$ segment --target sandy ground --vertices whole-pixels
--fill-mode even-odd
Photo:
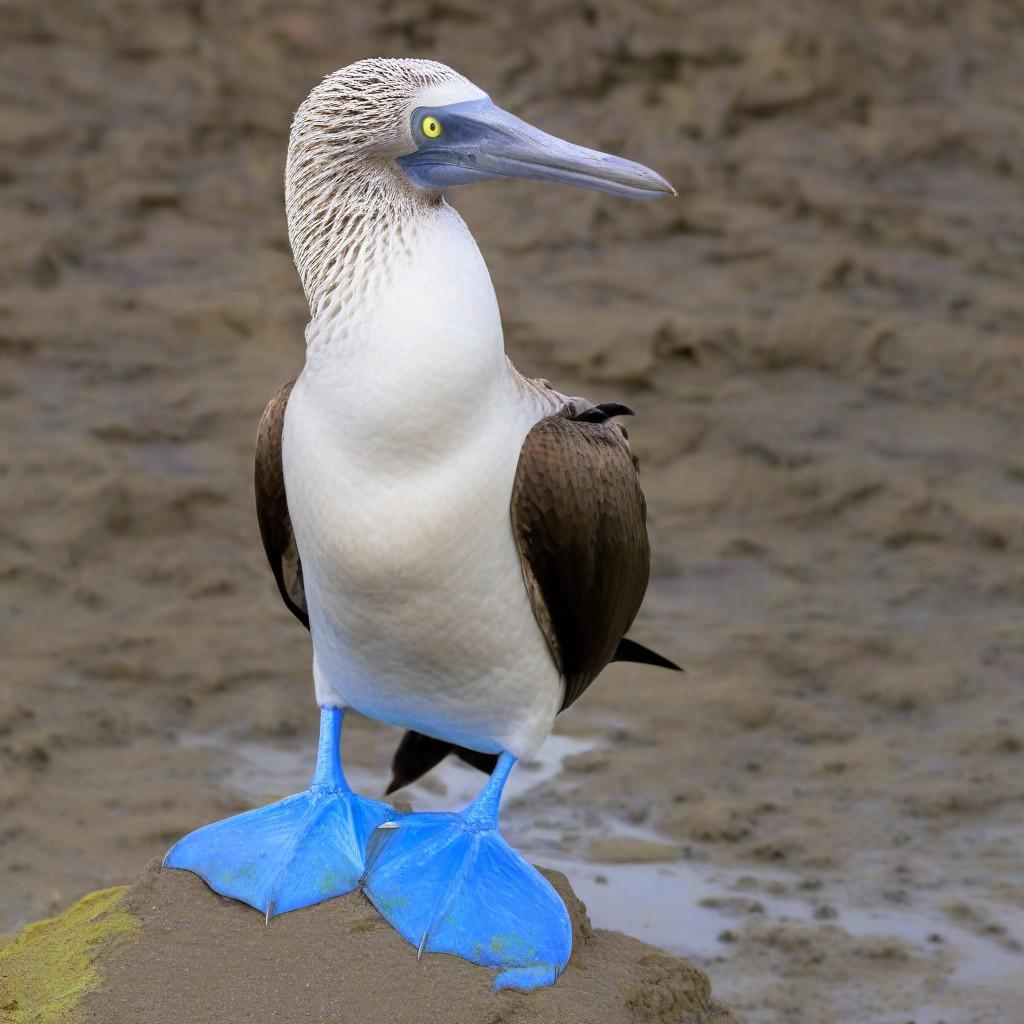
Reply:
[[[683,961],[618,933],[593,929],[562,877],[552,877],[572,911],[575,953],[556,986],[529,993],[492,991],[493,972],[444,954],[428,954],[417,961],[416,950],[386,925],[362,894],[355,893],[281,917],[263,928],[252,909],[217,896],[191,873],[160,870],[156,861],[126,895],[121,907],[138,921],[136,934],[128,941],[115,944],[103,958],[104,985],[83,1000],[75,1017],[76,1024],[175,1024],[181,1019],[226,1024],[247,1020],[303,1024],[315,1021],[403,1024],[552,1024],[585,1024],[612,1019],[617,1024],[736,1024],[737,1019],[711,998],[706,977]]]
[[[361,892],[354,892],[262,922],[262,913],[218,895],[190,872],[164,868],[156,857],[132,884],[91,893],[56,917],[29,926],[8,942],[0,938],[0,1020],[17,1024],[175,1024],[182,1020],[221,1024],[255,1021],[289,1024],[386,1022],[390,1024],[655,1024],[740,1024],[739,1019],[713,998],[706,974],[680,958],[617,932],[594,928],[563,874],[547,873],[568,908],[573,934],[573,953],[555,985],[529,991],[493,991],[494,972],[441,952],[422,954],[387,925]]]
[[[514,360],[568,392],[630,403],[649,507],[656,571],[635,635],[684,661],[685,677],[613,667],[563,722],[565,767],[511,802],[509,825],[534,854],[567,870],[599,923],[625,927],[707,965],[716,993],[755,1024],[1013,1024],[1024,1006],[1024,455],[1024,199],[1024,7],[994,0],[516,3],[492,9],[458,0],[436,3],[8,2],[0,6],[0,188],[4,243],[0,260],[0,930],[53,912],[92,888],[126,882],[183,832],[287,787],[315,732],[307,639],[279,602],[259,545],[251,497],[252,439],[265,398],[301,365],[304,306],[287,248],[281,182],[289,116],[319,76],[362,55],[431,55],[459,67],[503,104],[550,131],[651,164],[680,186],[680,200],[642,205],[525,182],[482,186],[458,198],[493,272]],[[396,733],[361,720],[348,732],[346,756],[367,781],[382,780]],[[235,775],[244,748],[257,776],[247,789]]]

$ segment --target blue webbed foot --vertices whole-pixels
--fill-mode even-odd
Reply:
[[[342,711],[324,708],[322,712],[320,745],[316,772],[310,789],[275,803],[203,827],[178,841],[165,857],[163,866],[189,870],[201,876],[214,891],[249,904],[270,916],[308,906],[357,888],[365,870],[364,853],[369,835],[395,813],[388,805],[358,796],[350,790],[340,769],[339,746]]]
[[[565,906],[549,882],[502,839],[497,830],[497,812],[501,791],[514,760],[504,753],[490,781],[473,804],[461,813],[424,813],[407,815],[378,829],[370,842],[364,891],[376,908],[420,952],[446,952],[488,967],[499,968],[494,988],[530,989],[553,983],[568,961],[572,945],[572,928]]]

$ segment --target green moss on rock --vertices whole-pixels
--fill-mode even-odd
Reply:
[[[67,1018],[86,993],[97,988],[102,978],[94,960],[102,951],[130,936],[138,926],[137,920],[119,908],[126,887],[116,887],[89,894],[57,917],[29,925],[12,938],[0,942],[0,1020],[14,1024],[57,1024]]]

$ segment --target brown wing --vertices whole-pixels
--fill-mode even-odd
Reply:
[[[625,431],[615,423],[602,420],[596,409],[578,413],[571,409],[538,422],[528,434],[520,455],[511,504],[512,524],[534,613],[567,684],[563,708],[574,702],[612,658],[639,609],[649,578],[649,547],[646,528],[646,505]],[[608,407],[608,415],[617,415],[625,407]]]
[[[255,492],[257,516],[264,549],[281,595],[286,605],[305,627],[309,627],[308,611],[304,592],[302,568],[289,516],[284,478],[282,452],[282,434],[286,408],[294,383],[294,379],[282,386],[269,401],[260,420],[255,457]]]

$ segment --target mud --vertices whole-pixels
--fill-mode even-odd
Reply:
[[[508,825],[537,858],[564,856],[575,884],[610,894],[594,922],[667,928],[663,945],[704,959],[717,995],[756,1023],[1008,1024],[1024,1004],[1024,539],[1023,140],[1024,10],[1015,2],[931,0],[595,3],[440,4],[8,2],[0,8],[0,188],[5,243],[0,258],[0,930],[53,913],[88,891],[124,882],[186,830],[251,804],[254,795],[232,782],[239,745],[257,753],[268,790],[274,764],[310,754],[315,725],[306,637],[280,604],[260,550],[251,497],[252,438],[265,398],[301,365],[304,305],[287,249],[281,183],[289,116],[320,75],[367,54],[433,56],[460,68],[504,105],[549,131],[653,165],[681,188],[679,201],[641,204],[528,183],[492,183],[457,197],[495,276],[513,360],[567,391],[636,408],[631,437],[642,464],[656,565],[635,635],[685,663],[685,677],[612,667],[559,727],[581,745],[556,775],[511,801]],[[394,732],[360,720],[346,734],[346,757],[368,782],[384,778]],[[622,854],[629,839],[677,846],[679,861],[588,864],[587,849]],[[632,914],[647,878],[659,887],[649,915]]]

